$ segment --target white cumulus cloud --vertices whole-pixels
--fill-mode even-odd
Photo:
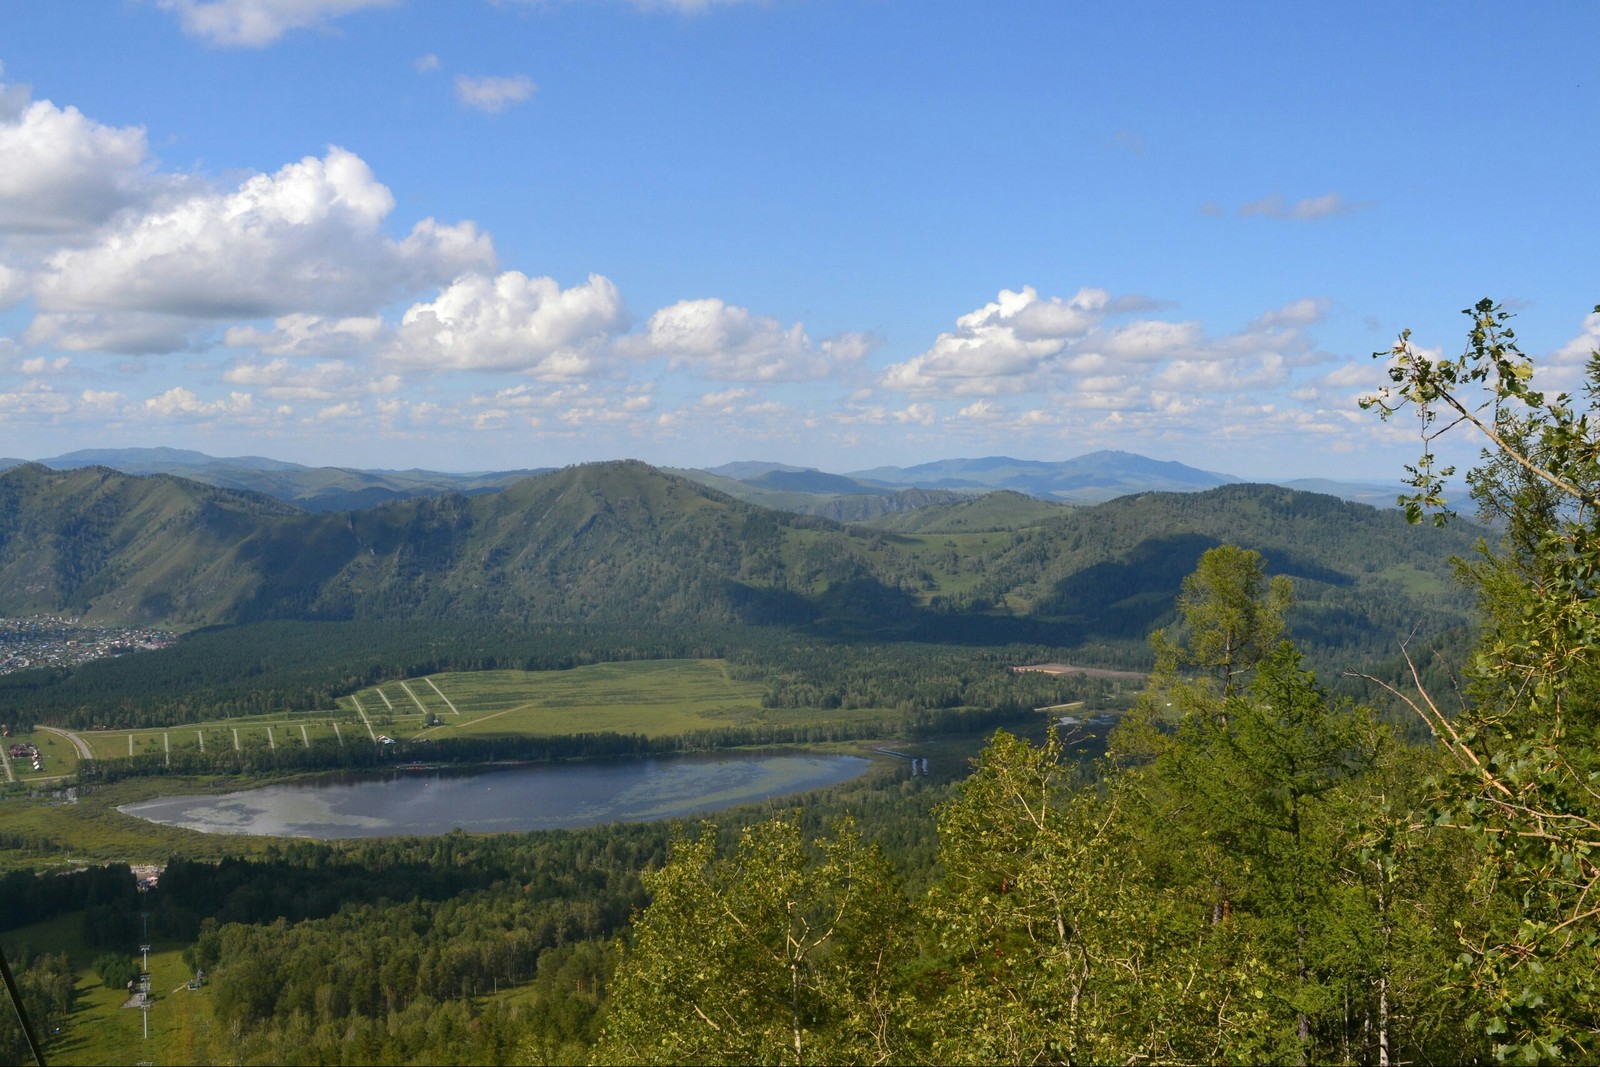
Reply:
[[[225,332],[224,343],[230,347],[255,349],[265,355],[307,357],[354,356],[370,351],[387,332],[382,318],[371,316],[334,319],[310,314],[292,314],[277,318],[270,330],[252,326],[232,327]]]
[[[470,273],[455,280],[431,302],[414,304],[405,314],[385,357],[397,364],[427,370],[517,371],[549,379],[577,379],[599,372],[605,346],[628,322],[621,293],[608,278],[591,274],[585,283],[563,290],[555,280],[508,271],[494,277]]]
[[[31,375],[39,375],[60,373],[70,368],[71,362],[69,357],[61,356],[52,360],[42,355],[21,361],[17,368],[24,374]]]
[[[1595,351],[1600,350],[1600,311],[1589,313],[1585,318],[1581,332],[1553,353],[1552,358],[1556,364],[1584,364]]]
[[[145,130],[138,127],[115,128],[92,121],[74,107],[61,108],[48,101],[27,102],[26,88],[0,86],[11,106],[0,109],[0,233],[65,235],[92,229],[126,207],[145,201],[154,190],[148,162]]]
[[[493,265],[493,244],[469,222],[451,226],[425,218],[402,240],[393,240],[381,228],[395,201],[358,155],[333,147],[322,159],[308,157],[271,175],[256,175],[231,192],[193,194],[164,209],[118,221],[85,247],[64,249],[50,256],[34,288],[39,308],[57,312],[141,311],[198,319],[254,318],[295,313],[341,314],[366,312],[387,301],[466,271]]]
[[[69,351],[103,351],[134,355],[145,355],[189,350],[195,347],[193,336],[196,324],[189,320],[168,315],[134,311],[103,313],[43,313],[37,314],[23,335],[27,343],[51,346]]]
[[[863,360],[877,345],[876,339],[864,333],[847,333],[813,344],[800,322],[786,327],[776,318],[752,314],[748,309],[728,304],[716,298],[681,301],[656,311],[649,319],[643,334],[622,340],[618,350],[640,357],[668,357],[672,369],[689,369],[714,380],[760,382],[827,378]]]
[[[390,395],[399,390],[401,383],[397,375],[370,376],[351,364],[335,360],[311,364],[285,359],[278,359],[265,362],[240,362],[227,370],[222,377],[228,384],[247,388],[274,401],[324,402],[364,395]]]
[[[249,413],[253,408],[253,399],[248,393],[232,392],[229,397],[207,401],[185,387],[177,386],[144,401],[143,406],[145,413],[162,418],[201,418],[225,415],[240,415]]]
[[[11,268],[0,262],[0,310],[4,310],[17,304],[26,299],[31,290],[31,280],[25,271]]]
[[[1256,328],[1297,327],[1311,325],[1322,321],[1331,302],[1328,298],[1309,297],[1293,301],[1258,317],[1251,325]]]
[[[888,388],[911,392],[947,392],[954,395],[986,394],[1020,390],[1074,341],[1086,336],[1103,318],[1112,304],[1108,292],[1087,287],[1068,299],[1052,298],[1041,301],[1035,288],[1025,285],[1020,291],[1002,290],[994,301],[956,319],[956,330],[940,334],[928,350],[908,361],[888,367],[883,380]]]
[[[1109,319],[1156,306],[1144,299],[1113,300],[1104,290],[1085,288],[1069,299],[1041,299],[1032,286],[1002,291],[994,301],[956,319],[956,330],[940,334],[928,351],[885,369],[881,386],[923,397],[947,398],[1052,395],[1054,407],[1115,410],[1153,407],[1162,391],[1225,392],[1285,383],[1293,368],[1319,359],[1301,327],[1320,320],[1327,302],[1317,297],[1298,300],[1257,317],[1243,331],[1209,338],[1200,322],[1145,318],[1119,323]],[[974,420],[995,409],[980,401],[961,410],[959,418]]]

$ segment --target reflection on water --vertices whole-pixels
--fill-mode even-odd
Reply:
[[[307,837],[324,839],[411,834],[440,834],[455,828],[478,832],[578,828],[617,821],[645,821],[682,817],[841,783],[866,771],[870,761],[856,756],[728,752],[714,755],[532,765],[469,771],[435,770],[270,786],[221,795],[162,797],[121,807],[121,811],[157,823],[213,833]]]

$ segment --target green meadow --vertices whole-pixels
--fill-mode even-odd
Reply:
[[[40,770],[34,771],[30,759],[6,757],[15,781],[27,785],[47,785],[52,780],[71,776],[77,771],[78,752],[67,738],[47,731],[41,730],[29,733],[19,733],[3,738],[7,754],[13,744],[34,745],[42,757]]]
[[[80,916],[76,913],[7,932],[3,939],[9,956],[23,946],[46,947],[50,953],[66,952],[77,975],[77,1004],[57,1034],[40,1035],[48,1062],[60,1064],[205,1063],[213,1057],[210,1035],[210,1012],[205,1008],[206,988],[191,992],[186,984],[194,976],[182,959],[182,946],[172,942],[153,941],[148,958],[152,993],[147,1035],[142,1011],[122,1006],[129,1000],[125,988],[107,988],[93,969],[93,961],[107,949],[86,947],[80,934]],[[142,957],[132,952],[136,966]]]
[[[111,760],[139,755],[178,753],[183,748],[211,750],[293,747],[308,747],[320,740],[336,741],[367,740],[366,729],[353,712],[319,711],[229,718],[167,728],[83,731],[78,734],[89,746],[96,760]],[[59,739],[64,756],[73,752],[64,739]]]
[[[416,738],[566,735],[607,731],[656,737],[702,730],[769,722],[773,716],[761,708],[762,685],[731,679],[724,660],[696,659],[606,663],[555,671],[515,671],[453,672],[383,683],[340,699],[340,709],[360,722],[363,715],[374,731],[403,740]]]
[[[138,756],[164,758],[198,750],[261,752],[333,744],[370,743],[384,736],[400,741],[462,737],[564,736],[609,732],[659,737],[735,727],[874,723],[882,720],[885,709],[762,708],[763,684],[731,678],[727,663],[719,658],[608,662],[564,670],[452,672],[384,682],[339,698],[335,708],[214,719],[178,726],[77,732],[96,760],[113,761]],[[34,772],[26,760],[11,761],[18,783],[40,785],[75,774],[79,754],[66,736],[41,731],[9,739],[8,743],[36,743],[44,757],[42,771]]]
[[[80,732],[96,759],[108,760],[200,748],[237,750],[310,746],[320,741],[347,743],[388,735],[398,740],[453,736],[557,736],[608,731],[658,737],[700,730],[776,722],[793,716],[761,708],[762,684],[732,680],[722,659],[607,662],[565,670],[454,672],[383,682],[338,699],[337,709],[224,718],[171,727]],[[35,736],[57,775],[76,770],[76,754],[66,739],[42,732]],[[847,712],[823,719],[851,718]],[[804,721],[818,721],[814,711]]]
[[[67,953],[76,974],[77,1001],[73,1010],[62,1022],[59,1033],[40,1034],[46,1062],[59,1065],[76,1065],[157,1063],[199,1065],[229,1061],[230,1036],[213,1026],[210,984],[191,989],[188,982],[195,975],[183,958],[182,943],[153,939],[148,959],[152,993],[147,1021],[140,1009],[126,1006],[130,995],[122,988],[107,988],[94,969],[94,961],[108,949],[86,947],[80,931],[80,916],[76,913],[6,932],[1,939],[8,956],[20,956],[23,946],[44,947],[51,953]],[[537,997],[534,985],[526,984],[473,997],[477,1007],[531,1005]],[[129,953],[136,966],[142,961],[139,953]]]

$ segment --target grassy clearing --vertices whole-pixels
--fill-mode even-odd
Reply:
[[[46,784],[51,780],[72,775],[76,772],[79,761],[76,750],[67,739],[45,731],[37,731],[30,733],[21,733],[2,739],[8,751],[12,744],[30,744],[36,746],[42,757],[42,769],[36,772],[32,769],[31,762],[25,759],[9,758],[17,782],[27,784]]]
[[[148,1039],[144,1038],[144,1020],[140,1011],[121,1007],[128,997],[126,990],[106,988],[92,968],[94,959],[108,950],[85,946],[80,935],[81,915],[73,913],[3,934],[8,955],[24,945],[50,953],[67,953],[77,974],[78,1003],[58,1034],[43,1036],[46,1061],[55,1064],[123,1064],[139,1062],[202,1064],[214,1061],[209,1032],[210,1016],[205,1004],[207,990],[189,991],[186,985],[192,974],[182,960],[181,944],[154,941],[149,958],[153,994]],[[129,953],[137,966],[139,954]]]
[[[1378,572],[1378,578],[1397,586],[1407,594],[1413,596],[1434,596],[1445,595],[1453,589],[1452,584],[1440,575],[1424,571],[1404,563],[1397,563]]]
[[[663,660],[597,664],[563,671],[520,671],[452,672],[371,687],[341,701],[341,709],[354,717],[358,704],[378,731],[400,738],[461,736],[556,735],[609,731],[660,736],[771,720],[760,705],[762,686],[730,679],[723,660]]]
[[[365,728],[352,710],[240,717],[155,729],[85,731],[80,734],[97,759],[127,758],[131,755],[163,754],[203,748],[208,751],[257,747],[306,747],[320,740],[350,739],[355,734],[365,737]],[[71,749],[64,739],[56,739],[69,753]]]
[[[270,839],[200,833],[153,823],[119,812],[116,807],[172,793],[225,792],[240,788],[241,779],[235,776],[199,777],[158,777],[131,779],[77,791],[78,799],[10,796],[0,800],[0,827],[21,845],[0,849],[0,871],[15,868],[43,871],[114,862],[163,863],[175,854],[195,859],[220,859],[228,855],[247,855],[266,850]]]
[[[337,709],[235,717],[166,728],[81,731],[96,759],[113,760],[137,756],[176,756],[182,752],[301,748],[321,743],[370,743],[371,736],[386,735],[402,740],[424,737],[562,736],[583,733],[613,732],[658,737],[725,728],[790,723],[807,725],[878,721],[883,709],[821,712],[815,709],[763,709],[761,683],[733,681],[722,659],[606,662],[567,670],[456,672],[382,683],[339,699]],[[40,747],[48,754],[46,777],[73,773],[78,762],[67,739],[41,733]]]
[[[952,533],[919,533],[903,535],[896,545],[934,573],[939,583],[938,592],[945,594],[962,593],[981,582],[986,576],[982,568],[971,565],[973,561],[993,559],[1014,544],[1014,534],[1008,532]]]
[[[125,990],[107,988],[93,969],[93,961],[108,949],[85,947],[80,934],[81,914],[73,913],[0,935],[9,957],[23,946],[50,953],[67,953],[77,974],[77,1005],[57,1034],[41,1035],[46,1062],[57,1065],[135,1064],[144,1063],[195,1065],[229,1062],[229,1036],[214,1029],[210,1003],[211,987],[188,990],[187,983],[193,975],[182,959],[182,946],[174,942],[153,941],[149,959],[152,993],[148,1038],[144,1031],[145,1021],[140,1010],[122,1007],[129,997]],[[477,1005],[528,1008],[536,1002],[537,988],[531,981],[472,998]],[[141,956],[130,952],[137,967]]]

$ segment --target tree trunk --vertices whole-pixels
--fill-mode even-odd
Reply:
[[[1389,1067],[1390,1061],[1388,1016],[1389,1014],[1387,972],[1380,977],[1379,990],[1378,1019],[1378,1057],[1379,1067]]]

